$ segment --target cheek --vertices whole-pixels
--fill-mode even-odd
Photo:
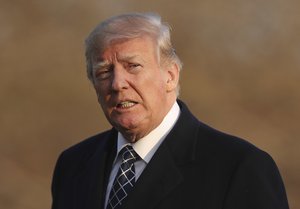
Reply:
[[[163,103],[165,102],[165,100],[167,97],[165,89],[165,85],[161,82],[155,82],[157,83],[152,83],[151,86],[146,88],[145,92],[147,99],[147,101],[150,105],[151,103],[152,108],[156,108],[155,109]]]
[[[104,82],[100,83],[94,84],[94,88],[96,92],[98,97],[105,98],[106,96],[107,94],[108,96],[109,90],[108,86],[109,88],[109,86],[107,82]]]
[[[153,88],[152,88],[154,93],[158,95],[156,96],[162,96],[166,91],[166,82],[164,80],[164,76],[163,78],[160,74],[161,77],[156,77],[156,81],[157,82],[153,83]]]
[[[146,82],[149,84],[145,87],[149,89],[150,88],[157,89],[158,87],[162,91],[166,84],[165,80],[167,80],[165,73],[163,72],[159,69],[155,69],[155,72],[148,75],[147,76],[147,80],[143,81],[146,83]]]
[[[103,92],[103,88],[95,87],[95,89],[97,96],[98,101],[104,111],[106,111],[108,104],[107,105],[108,101],[108,93],[104,91]]]

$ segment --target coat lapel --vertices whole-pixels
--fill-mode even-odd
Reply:
[[[101,142],[95,152],[96,153],[91,153],[91,157],[87,160],[83,162],[78,175],[75,178],[76,186],[74,190],[75,194],[74,204],[74,208],[79,209],[85,208],[92,209],[102,209],[104,204],[106,190],[109,173],[111,169],[112,164],[115,154],[115,150],[116,136],[115,131],[111,131],[105,139],[99,139]]]

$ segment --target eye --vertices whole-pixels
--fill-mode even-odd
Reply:
[[[129,64],[130,69],[131,68],[135,68],[140,66],[140,64],[132,63],[133,64]]]
[[[110,77],[112,73],[112,69],[110,68],[104,68],[97,70],[95,73],[95,78],[99,80],[104,80]]]
[[[138,70],[141,66],[142,68],[142,65],[138,63],[128,63],[128,66],[127,66],[129,70]]]

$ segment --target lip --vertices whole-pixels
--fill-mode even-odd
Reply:
[[[131,100],[122,100],[124,101],[117,102],[115,106],[115,109],[120,110],[127,110],[133,107],[139,103]]]

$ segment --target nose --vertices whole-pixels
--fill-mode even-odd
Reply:
[[[117,91],[115,92],[121,91],[128,88],[129,85],[127,81],[127,75],[126,71],[122,65],[118,64],[119,65],[115,65],[114,67],[111,86],[113,91]]]

